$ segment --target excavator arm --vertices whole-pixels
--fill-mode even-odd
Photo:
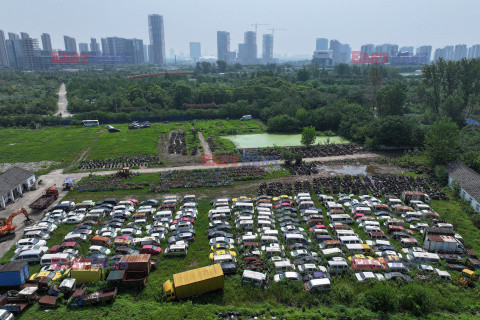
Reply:
[[[25,215],[26,219],[26,221],[30,221],[33,220],[29,217],[28,213],[25,208],[22,208],[14,212],[8,217],[6,221],[6,225],[12,225],[13,219],[15,217],[18,215],[22,214]]]

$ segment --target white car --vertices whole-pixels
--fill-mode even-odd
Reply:
[[[370,280],[379,280],[377,281],[385,280],[385,278],[382,274],[378,273],[368,272],[359,272],[361,273],[356,273],[355,276],[359,282],[364,282]]]
[[[111,250],[102,246],[101,246],[94,245],[90,247],[88,251],[89,254],[100,254],[109,255],[111,252]]]
[[[20,239],[16,244],[16,247],[19,248],[29,246],[46,246],[46,240],[43,240],[35,238],[28,238],[24,239]]]
[[[31,250],[37,250],[41,251],[45,253],[48,252],[49,248],[46,246],[42,246],[34,245],[36,246],[31,245],[33,246],[26,246],[18,247],[14,252],[15,256],[16,255],[22,251]]]
[[[75,242],[82,241],[86,241],[87,239],[87,235],[79,233],[69,232],[64,238],[64,242],[77,241]]]
[[[299,250],[295,250],[290,253],[293,258],[308,256],[318,257],[318,253],[309,251],[310,250],[301,249],[297,249]]]
[[[80,223],[84,220],[85,216],[84,214],[79,214],[77,215],[68,217],[62,221],[63,223],[68,224],[76,224]]]
[[[303,264],[298,266],[298,269],[299,273],[303,274],[316,272],[320,270],[319,269],[318,266],[312,263],[307,263],[309,264]]]
[[[121,229],[120,233],[123,235],[125,235],[140,236],[142,233],[142,231],[138,229],[132,228],[123,228],[125,229]]]
[[[275,274],[274,276],[274,280],[275,282],[286,281],[301,281],[302,279],[301,275],[297,272],[283,272],[285,273]]]
[[[6,310],[2,309],[0,309],[0,320],[14,320],[14,318],[13,314]]]

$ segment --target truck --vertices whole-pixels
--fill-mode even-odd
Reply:
[[[426,194],[420,191],[403,191],[401,195],[401,197],[404,202],[404,203],[408,204],[411,202],[409,201],[416,200],[421,201],[425,203],[430,203],[430,197]]]
[[[26,262],[10,262],[0,266],[0,287],[19,287],[25,283],[30,277],[28,263]]]
[[[42,196],[41,196],[32,203],[30,204],[29,208],[33,210],[44,210],[58,198],[58,190],[54,185],[46,189],[46,190]]]
[[[197,295],[216,290],[223,289],[225,280],[223,270],[219,264],[212,265],[187,271],[179,273],[173,275],[173,281],[167,280],[163,285],[163,292],[166,296],[166,300],[169,301],[176,299],[182,299]]]

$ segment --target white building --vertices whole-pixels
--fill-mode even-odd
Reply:
[[[480,174],[460,162],[456,161],[449,164],[447,168],[449,175],[449,182],[450,187],[454,181],[460,186],[460,196],[468,202],[469,202],[472,207],[475,211],[480,212]]]
[[[34,173],[24,169],[17,167],[13,167],[8,170],[0,175],[0,209],[5,209],[7,204],[22,196],[24,192],[30,190],[30,187],[35,183],[36,179]]]

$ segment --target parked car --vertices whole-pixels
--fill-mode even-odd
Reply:
[[[149,254],[154,255],[162,253],[162,249],[160,247],[153,245],[145,245],[141,248],[140,253],[143,254]]]

